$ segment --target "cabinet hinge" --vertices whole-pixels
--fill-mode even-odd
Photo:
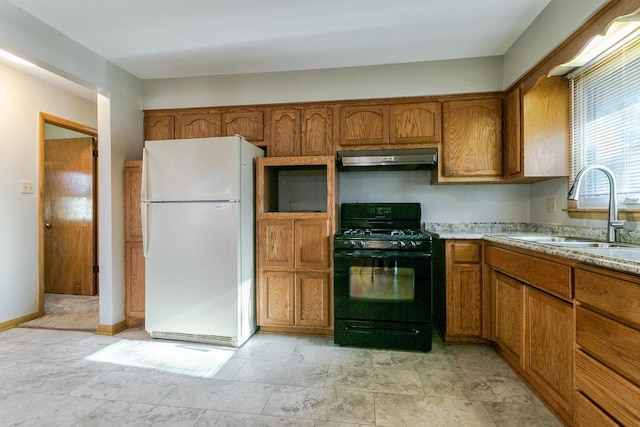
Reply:
[[[98,151],[97,149],[93,149],[92,154],[94,158],[98,158]]]
[[[93,265],[93,272],[94,274],[98,274],[99,272],[99,266],[95,265],[94,267]]]

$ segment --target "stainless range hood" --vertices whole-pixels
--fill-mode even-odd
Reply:
[[[338,168],[341,170],[406,170],[429,169],[433,168],[437,163],[437,148],[414,148],[410,149],[393,149],[371,150],[337,151]]]

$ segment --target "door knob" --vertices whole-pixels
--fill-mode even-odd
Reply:
[[[45,223],[45,226],[44,224],[45,229],[51,229],[52,227],[53,226],[49,223]]]

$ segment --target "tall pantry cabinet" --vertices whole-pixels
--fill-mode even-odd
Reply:
[[[335,161],[333,156],[269,157],[257,159],[256,182],[257,268],[257,319],[262,332],[301,333],[328,335],[333,334],[333,290],[331,237],[335,227]]]
[[[142,245],[141,211],[140,207],[141,195],[142,161],[125,161],[124,169],[125,223],[125,318],[127,326],[139,326],[144,324],[145,308],[145,264]]]

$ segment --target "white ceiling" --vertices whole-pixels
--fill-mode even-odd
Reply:
[[[237,0],[8,0],[13,4],[141,79],[147,79],[314,69],[401,63],[503,55],[551,0]]]

